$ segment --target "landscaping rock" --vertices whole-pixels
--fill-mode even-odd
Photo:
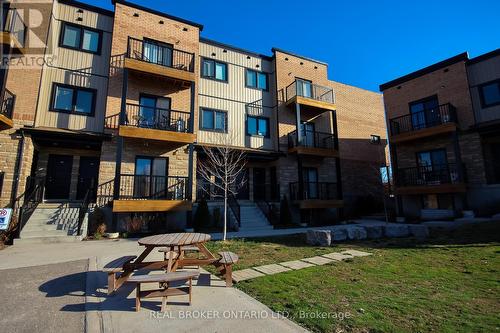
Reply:
[[[332,242],[338,242],[347,240],[347,231],[344,229],[333,229],[331,235],[332,233]]]
[[[319,246],[330,246],[331,244],[331,231],[329,230],[308,230],[307,233],[307,244]]]
[[[385,228],[385,236],[389,238],[392,238],[405,237],[409,236],[409,229],[407,225],[388,224]]]
[[[349,239],[352,240],[359,240],[366,239],[367,237],[367,233],[364,227],[350,226],[351,227],[346,227],[347,234]]]
[[[370,239],[375,239],[382,238],[384,235],[383,227],[381,226],[364,226],[365,229],[367,234],[367,238]]]
[[[422,240],[426,239],[429,235],[429,231],[427,226],[423,225],[411,225],[408,227],[411,235],[420,240]]]

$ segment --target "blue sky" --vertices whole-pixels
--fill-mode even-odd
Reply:
[[[181,0],[132,0],[132,2],[193,21],[204,25],[202,36],[256,52],[270,55],[273,46],[329,63],[329,79],[377,91],[380,84],[467,50],[472,58],[500,47],[500,0],[486,0],[466,1],[462,0],[406,1],[380,0],[376,1],[348,0],[318,0],[314,1],[280,0]],[[84,2],[109,9],[113,8],[110,0],[80,0]]]

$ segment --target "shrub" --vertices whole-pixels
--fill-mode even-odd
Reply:
[[[204,198],[199,201],[197,209],[194,216],[193,227],[196,231],[209,227],[210,222],[211,218],[207,202]]]
[[[100,208],[95,208],[93,212],[89,215],[88,234],[90,235],[94,235],[100,228],[101,232],[104,228],[104,232],[101,233],[101,235],[105,233],[106,228],[106,224],[105,215],[102,209]]]

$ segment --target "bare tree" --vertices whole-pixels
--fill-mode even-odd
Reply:
[[[210,193],[210,189],[203,188],[203,190],[215,196],[223,197],[224,202],[224,213],[223,236],[223,240],[226,240],[227,232],[228,198],[231,194],[236,195],[241,187],[245,184],[245,180],[240,177],[244,172],[246,165],[246,160],[244,151],[236,148],[230,144],[235,141],[231,135],[227,135],[226,138],[222,144],[212,147],[203,146],[203,151],[206,156],[202,159],[198,159],[197,166],[197,171],[200,177],[216,189],[217,189],[223,194]]]

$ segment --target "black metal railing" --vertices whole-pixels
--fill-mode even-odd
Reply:
[[[194,72],[194,53],[192,53],[176,49],[167,44],[147,39],[141,40],[129,36],[128,41],[126,57],[129,58],[138,60],[163,66],[177,69],[190,72]]]
[[[441,164],[437,165],[402,168],[398,169],[396,181],[396,186],[400,187],[409,186],[428,186],[444,184],[453,184],[465,182],[465,175],[463,165],[458,165],[454,163],[449,163],[447,164]],[[460,176],[460,172],[462,172],[462,177]],[[459,168],[463,168],[460,171]]]
[[[237,221],[239,227],[241,227],[241,211],[240,206],[236,198],[233,194],[229,192],[228,194],[227,201],[227,205],[229,206],[233,213]]]
[[[2,31],[9,32],[14,36],[22,47],[24,47],[25,41],[26,32],[27,28],[19,12],[16,8],[9,8],[8,3],[3,7],[0,30]]]
[[[289,148],[292,148],[300,146],[303,147],[320,148],[329,149],[336,149],[336,144],[335,135],[330,133],[311,131],[302,131],[302,135],[301,140],[299,140],[296,129],[294,131],[288,134],[288,144]]]
[[[27,177],[25,193],[21,197],[16,199],[17,203],[22,199],[22,204],[19,210],[18,219],[18,225],[17,232],[18,236],[33,213],[37,207],[43,200],[45,185],[45,177]]]
[[[390,125],[391,135],[395,135],[415,131],[426,128],[434,127],[448,123],[456,123],[457,121],[456,110],[454,106],[448,103],[437,107],[394,118],[390,119]]]
[[[89,207],[93,197],[94,183],[93,179],[91,185],[86,192],[83,200],[79,207],[78,220],[77,235],[80,236],[82,235],[82,227],[85,216],[88,212]]]
[[[260,209],[271,225],[278,225],[279,223],[279,203],[277,206],[268,202],[264,200],[256,200],[255,203],[259,209]]]
[[[102,207],[107,205],[111,203],[113,199],[114,179],[111,180],[106,182],[98,185],[97,189],[96,198],[96,206],[98,207]]]
[[[119,199],[124,200],[144,199],[145,200],[186,200],[188,191],[188,177],[170,176],[156,176],[144,175],[122,174],[120,177]]]
[[[315,84],[310,83],[312,82],[301,80],[296,80],[286,87],[286,99],[287,101],[296,96],[298,96],[312,99],[329,103],[335,103],[335,98],[333,89],[329,87],[322,86]]]
[[[6,88],[4,91],[4,95],[0,105],[0,114],[1,114],[10,119],[12,119],[13,112],[16,98],[17,97],[8,90]]]
[[[313,199],[322,200],[335,200],[339,199],[337,183],[327,182],[303,182],[302,187],[302,193],[300,189],[299,182],[290,183],[290,200],[309,200]]]

